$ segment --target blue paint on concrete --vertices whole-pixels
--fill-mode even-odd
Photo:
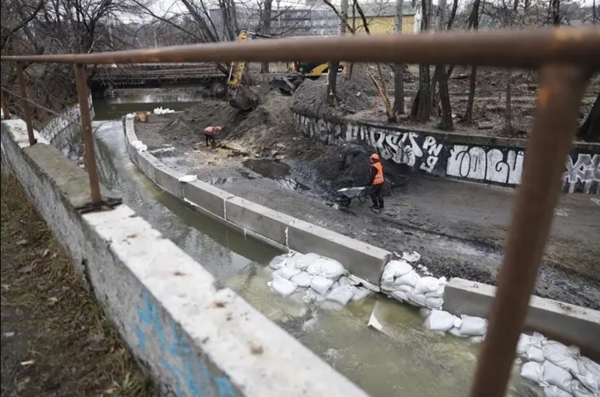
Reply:
[[[173,319],[162,321],[154,300],[144,287],[142,294],[142,307],[138,308],[138,318],[139,322],[134,328],[138,338],[138,346],[143,350],[147,351],[150,345],[156,345],[161,354],[161,365],[171,376],[174,381],[174,386],[177,396],[212,397],[239,397],[227,376],[218,376],[209,371],[206,365],[196,356],[185,335],[176,324]]]

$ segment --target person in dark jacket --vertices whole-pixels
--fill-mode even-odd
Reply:
[[[373,204],[371,208],[376,209],[384,209],[384,205],[382,188],[385,181],[383,172],[383,168],[378,154],[373,154],[370,156],[371,164],[369,171],[369,194],[372,200]]]

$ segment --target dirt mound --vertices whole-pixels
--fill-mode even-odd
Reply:
[[[354,64],[351,71],[347,69],[347,74],[339,75],[337,81],[337,93],[338,108],[332,108],[328,107],[327,84],[327,77],[323,76],[317,80],[305,80],[298,88],[294,94],[292,107],[297,111],[304,113],[316,115],[323,115],[327,114],[338,115],[351,114],[366,110],[372,109],[374,105],[372,98],[380,95],[371,76],[377,80],[381,88],[393,89],[394,77],[392,69],[386,65],[381,65],[383,78],[380,78],[376,65],[366,64]]]

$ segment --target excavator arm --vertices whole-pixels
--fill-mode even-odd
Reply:
[[[228,81],[228,86],[229,90],[228,99],[230,106],[243,111],[248,111],[253,109],[258,105],[259,99],[258,97],[249,87],[246,75],[247,63],[244,61],[232,61]],[[237,40],[238,43],[242,43],[248,40],[249,34],[247,30],[242,30],[239,34]]]

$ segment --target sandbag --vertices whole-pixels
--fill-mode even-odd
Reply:
[[[454,316],[448,312],[440,310],[432,310],[431,313],[425,322],[426,328],[431,331],[439,331],[446,332],[453,328],[454,324],[455,316]]]
[[[531,338],[529,335],[521,333],[519,340],[517,345],[516,352],[519,355],[525,355],[527,351],[531,346]]]
[[[330,301],[335,302],[343,306],[347,305],[353,297],[355,291],[355,287],[347,285],[345,286],[340,286],[336,288],[331,290],[326,296],[326,300]]]
[[[301,267],[300,263],[304,263],[305,261],[304,262],[305,255],[304,255],[300,253],[295,253],[291,256],[287,257],[286,263],[290,266],[298,268],[300,270],[304,270],[299,267]],[[306,266],[308,266],[308,263],[306,263]]]
[[[311,281],[310,287],[316,292],[321,295],[325,295],[334,282],[333,280],[326,278],[322,276],[314,276],[312,280]]]
[[[350,277],[343,275],[345,276],[340,277],[340,278],[338,281],[339,285],[342,286],[347,285],[356,286],[360,284],[354,280],[349,278]]]
[[[530,344],[537,347],[541,348],[546,342],[547,338],[541,334],[537,332],[534,332],[530,338]]]
[[[315,261],[308,266],[306,270],[309,274],[314,275],[318,275],[337,281],[340,277],[346,273],[345,268],[339,262],[332,259],[321,257]]]
[[[414,287],[418,282],[420,278],[420,276],[413,270],[405,275],[397,278],[395,281],[396,286],[397,285],[408,285],[412,287]]]
[[[560,342],[552,341],[547,341],[541,348],[545,358],[557,366],[563,369],[574,373],[578,372],[578,366],[577,361],[579,357],[579,349],[576,347],[568,347]]]
[[[600,393],[597,392],[597,390],[592,391],[586,387],[580,382],[576,380],[574,380],[571,384],[571,392],[574,397],[596,397],[600,396]]]
[[[548,360],[545,360],[542,366],[543,368],[543,374],[542,381],[550,385],[556,386],[562,390],[567,392],[571,392],[571,385],[573,378],[571,374],[566,370],[556,365]]]
[[[406,294],[409,293],[414,292],[414,287],[413,287],[409,285],[399,285],[395,284],[393,290],[402,292]]]
[[[545,359],[541,349],[537,347],[533,346],[530,346],[525,355],[528,360],[533,361],[540,363],[544,363]]]
[[[413,253],[403,252],[402,257],[403,260],[410,262],[416,262],[420,260],[421,256],[420,254],[415,251],[411,252]]]
[[[387,275],[395,278],[403,276],[413,270],[413,267],[409,263],[404,260],[391,260],[385,267],[382,277],[384,277]]]
[[[363,287],[356,287],[352,300],[353,302],[357,302],[362,300],[369,296],[372,292],[368,289]]]
[[[577,372],[579,373],[573,373],[573,375],[577,382],[581,383],[581,385],[589,390],[597,393],[600,395],[599,385],[598,384],[594,377],[590,372],[583,373]]]
[[[544,388],[544,396],[547,397],[573,397],[572,393],[568,393],[555,386],[551,386]]]
[[[440,286],[440,283],[438,279],[433,277],[421,277],[415,286],[415,293],[420,294],[425,294],[429,292],[433,292],[437,291]]]
[[[426,300],[425,295],[412,292],[407,294],[406,294],[408,298],[410,304],[413,304],[414,306],[421,307],[426,306]]]
[[[288,255],[277,255],[275,258],[271,259],[271,262],[269,262],[269,267],[274,270],[282,269],[281,268],[285,263],[288,259]]]
[[[425,296],[428,298],[443,298],[445,290],[445,285],[442,285],[435,291],[425,293]]]
[[[295,292],[297,288],[297,286],[288,280],[280,277],[278,277],[268,284],[272,289],[284,296],[288,296]]]
[[[311,282],[313,277],[306,272],[300,272],[300,273],[294,276],[289,280],[299,287],[306,288],[310,287]]]
[[[271,273],[271,277],[272,279],[281,278],[280,270],[276,270]]]
[[[460,329],[459,327],[455,327],[448,331],[451,335],[462,338],[466,338],[470,336],[467,335],[463,335],[460,333]]]
[[[441,308],[444,302],[445,301],[441,298],[435,297],[430,297],[424,296],[426,297],[425,302],[425,306],[432,309],[437,309]]]
[[[525,378],[538,384],[542,380],[543,376],[543,366],[536,362],[528,362],[522,365],[520,375]]]
[[[282,278],[289,280],[293,277],[301,273],[301,271],[295,267],[287,265],[288,266],[282,266],[280,270],[279,268],[279,273]]]
[[[462,323],[460,329],[461,335],[468,336],[482,336],[486,334],[487,328],[487,321],[483,318],[464,315],[461,315]]]
[[[578,374],[590,374],[594,379],[596,383],[598,388],[600,389],[600,364],[593,361],[587,357],[579,357],[578,362]]]
[[[293,258],[297,255],[302,255],[294,262],[293,262],[295,266],[297,269],[305,271],[311,264],[317,261],[322,258],[322,257],[314,253],[309,253],[305,255],[300,254],[296,254]]]
[[[401,291],[397,290],[392,290],[394,291],[390,291],[390,296],[400,302],[403,303],[408,301],[408,297],[407,294]]]

